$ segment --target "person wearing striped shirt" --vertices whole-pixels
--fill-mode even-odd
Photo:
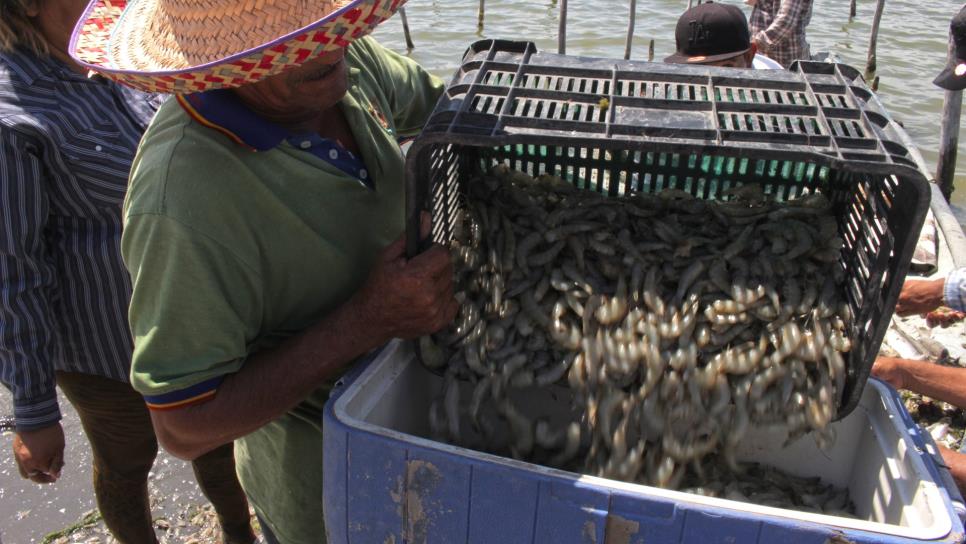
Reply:
[[[82,0],[0,0],[0,379],[13,395],[16,429],[12,446],[21,475],[41,484],[56,482],[63,466],[64,437],[55,386],[59,385],[78,413],[93,450],[94,492],[105,523],[120,543],[157,543],[149,507],[147,477],[157,453],[157,442],[144,399],[128,384],[133,344],[126,317],[131,285],[120,255],[121,209],[131,162],[144,129],[159,105],[159,99],[98,78],[89,79],[66,52],[71,31],[86,3]],[[231,442],[194,461],[195,475],[217,511],[226,542],[254,542],[246,499],[235,474]]]
[[[805,30],[811,19],[813,0],[746,0],[746,4],[753,6],[750,22],[751,37],[759,52],[776,61],[786,68],[795,60],[808,60],[810,56],[810,47],[806,39]]]

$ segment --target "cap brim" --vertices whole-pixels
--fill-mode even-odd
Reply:
[[[958,91],[966,89],[966,71],[960,70],[963,74],[958,76],[956,68],[961,64],[948,66],[934,79],[933,83],[938,86],[946,90],[953,91]]]
[[[700,65],[725,60],[739,56],[748,52],[752,48],[748,48],[740,51],[708,56],[694,56],[682,54],[677,52],[665,58],[664,62],[669,63],[691,64]]]

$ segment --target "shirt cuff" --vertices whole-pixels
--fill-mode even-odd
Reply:
[[[212,399],[215,395],[217,390],[225,376],[219,376],[180,390],[157,395],[144,395],[144,399],[149,409],[155,411],[159,411],[177,409],[206,402]]]
[[[14,405],[14,416],[17,432],[37,430],[54,424],[62,419],[55,389],[47,394],[29,399],[15,400]]]
[[[962,312],[966,312],[966,296],[966,268],[962,269],[957,269],[951,272],[947,277],[944,284],[943,303],[951,309]]]

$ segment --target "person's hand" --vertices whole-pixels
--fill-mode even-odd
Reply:
[[[744,0],[744,2],[745,4],[753,7],[756,6],[757,2],[757,0]]]
[[[961,312],[946,308],[941,308],[926,314],[926,322],[929,327],[933,327],[940,326],[944,328],[966,319],[966,313]]]
[[[875,377],[888,383],[896,389],[905,389],[903,360],[899,358],[887,357],[879,356],[875,361],[871,370],[871,374]]]
[[[934,310],[942,304],[945,279],[937,280],[908,280],[903,285],[896,308],[896,314],[900,316],[923,314]]]
[[[357,294],[355,302],[361,306],[371,329],[382,332],[387,338],[412,339],[438,331],[450,323],[456,316],[458,304],[453,295],[453,270],[449,251],[440,245],[433,245],[427,250],[411,259],[405,259],[405,237],[403,236],[385,249],[362,289]],[[428,231],[428,224],[424,223],[424,230]]]
[[[60,422],[38,430],[18,432],[14,435],[13,446],[14,456],[21,476],[37,483],[53,483],[59,478],[64,464],[63,458],[65,445],[65,439]]]

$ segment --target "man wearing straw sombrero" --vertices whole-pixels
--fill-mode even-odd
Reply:
[[[122,253],[132,277],[133,293],[129,314],[135,341],[131,383],[145,396],[160,441],[172,453],[189,459],[235,439],[238,474],[270,542],[323,542],[321,410],[332,382],[355,360],[394,338],[411,338],[434,332],[452,320],[456,311],[448,253],[437,245],[413,259],[404,258],[404,160],[396,141],[417,134],[442,91],[442,84],[411,61],[389,51],[365,35],[402,5],[402,0],[309,1],[303,0],[140,0],[128,2],[94,0],[80,20],[70,44],[73,58],[103,75],[141,89],[177,94],[157,112],[134,159],[126,203]]]

